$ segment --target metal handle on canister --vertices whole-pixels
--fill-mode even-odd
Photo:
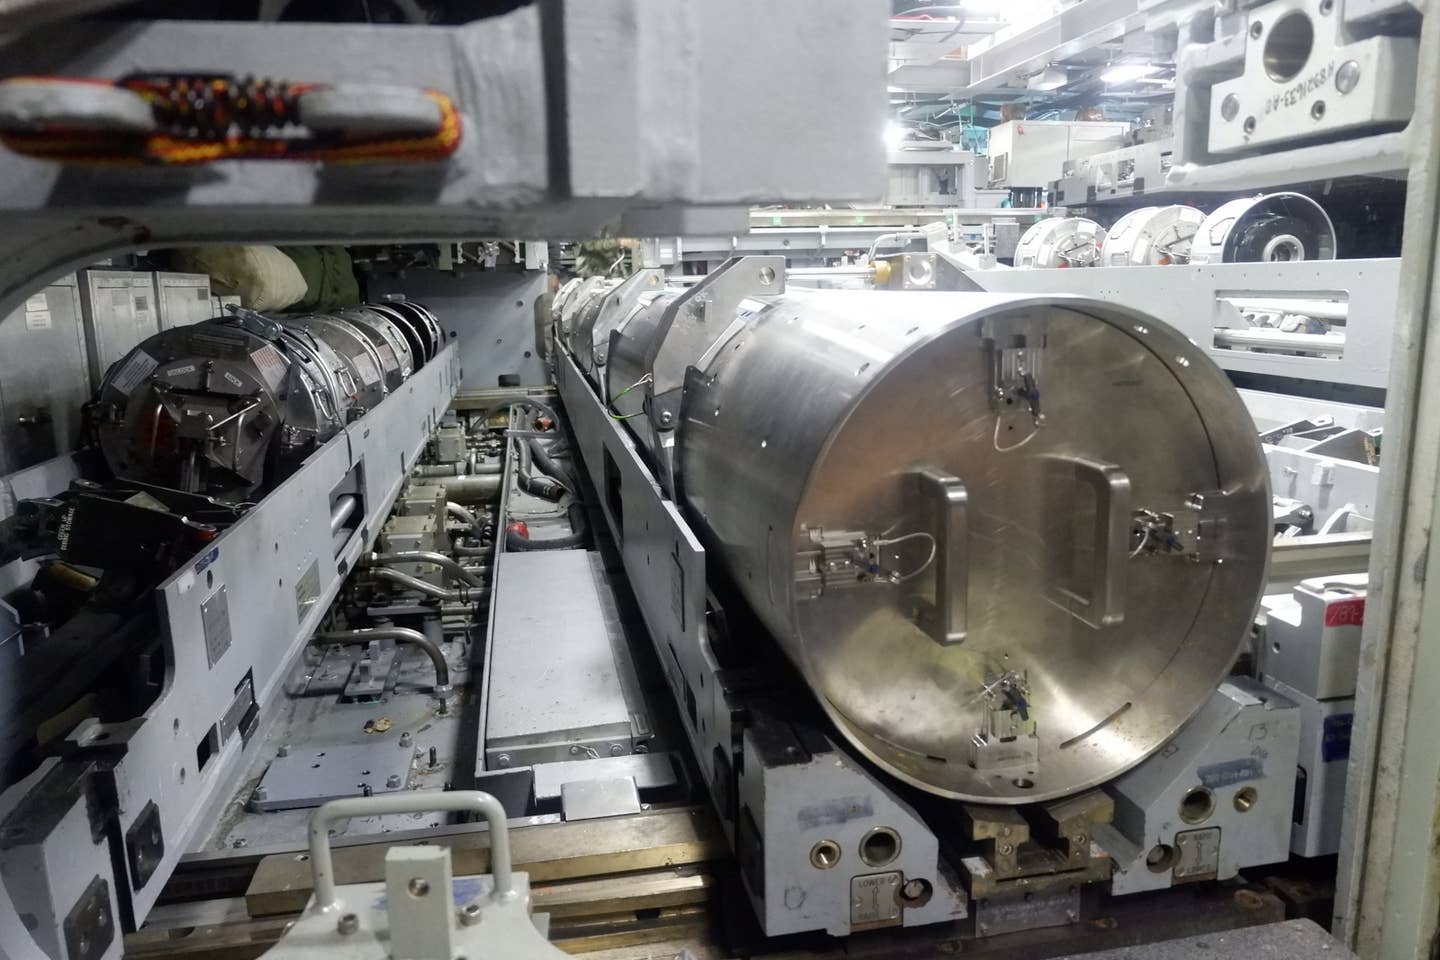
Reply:
[[[1049,458],[1052,466],[1071,479],[1085,483],[1093,491],[1095,502],[1093,537],[1095,564],[1088,597],[1053,582],[1046,592],[1048,598],[1088,625],[1097,629],[1121,623],[1124,617],[1125,570],[1128,546],[1132,530],[1131,487],[1128,476],[1116,465],[1074,456],[1056,456]]]
[[[512,868],[506,814],[502,804],[492,795],[479,791],[455,791],[439,793],[424,792],[339,799],[322,804],[311,817],[309,828],[309,850],[315,894],[315,909],[322,912],[338,909],[340,905],[336,892],[328,828],[335,822],[357,816],[372,816],[403,813],[442,812],[474,812],[483,815],[489,827],[490,841],[490,870],[497,900],[513,893]]]
[[[912,474],[933,516],[932,533],[934,540],[934,607],[924,612],[923,623],[933,640],[943,646],[965,642],[967,628],[968,571],[968,493],[959,478],[932,468],[921,468]]]

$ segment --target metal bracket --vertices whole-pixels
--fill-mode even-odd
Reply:
[[[279,340],[283,331],[280,324],[258,312],[241,306],[237,304],[229,304],[225,307],[238,325],[247,331],[269,341]]]
[[[992,356],[991,403],[998,417],[1016,412],[1017,400],[1022,405],[1019,409],[1028,412],[1035,428],[1039,428],[1045,420],[1041,407],[1039,383],[1046,337],[1044,322],[1032,317],[1020,317],[1006,320],[988,319],[982,323],[982,337]]]
[[[785,292],[785,258],[781,256],[746,256],[727,260],[702,281],[680,295],[665,309],[644,366],[652,375],[649,417],[656,430],[671,430],[678,423],[681,389],[692,358],[704,355],[712,343],[730,329],[741,303],[747,298],[776,296]]]
[[[611,332],[628,316],[642,294],[662,290],[665,280],[665,272],[659,268],[641,268],[605,294],[598,309],[581,316],[582,327],[577,331],[576,343],[582,364],[593,370],[607,364]]]

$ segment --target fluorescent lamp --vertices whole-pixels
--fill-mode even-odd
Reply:
[[[887,147],[892,150],[899,148],[907,136],[907,130],[902,124],[892,121],[886,125],[884,133],[884,140]]]
[[[1152,75],[1160,69],[1154,65],[1138,63],[1122,63],[1111,67],[1102,73],[1100,78],[1102,82],[1109,84],[1118,84],[1131,82]]]

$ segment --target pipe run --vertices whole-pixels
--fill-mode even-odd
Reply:
[[[480,474],[472,476],[439,478],[438,482],[445,490],[447,499],[464,503],[489,502],[499,498],[502,476],[498,474]]]
[[[338,497],[332,507],[330,515],[330,529],[332,536],[336,534],[342,529],[353,514],[358,505],[358,498],[354,495],[343,495]]]
[[[387,581],[436,599],[454,601],[462,600],[461,592],[444,588],[396,570],[384,566],[372,569],[371,574],[374,578]]]
[[[387,639],[414,645],[426,653],[434,666],[436,679],[433,693],[442,696],[450,692],[451,684],[448,664],[439,645],[418,631],[401,627],[387,626],[317,633],[312,638],[311,642],[317,644],[367,644],[371,641]]]
[[[480,579],[467,571],[458,561],[439,552],[420,550],[409,550],[383,554],[372,554],[366,559],[369,566],[382,567],[411,563],[425,563],[437,566],[444,570],[454,578],[469,585],[478,587],[484,585]]]

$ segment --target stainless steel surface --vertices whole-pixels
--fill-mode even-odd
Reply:
[[[592,556],[582,549],[532,552],[506,552],[499,558],[492,601],[493,621],[489,636],[490,664],[486,678],[489,699],[484,725],[486,769],[590,756],[607,756],[632,753],[637,733],[636,715],[643,714],[642,704],[631,702],[628,656],[623,652],[625,641],[612,607],[608,609]]]
[[[90,398],[91,382],[76,279],[70,274],[31,296],[9,316],[0,321],[0,472],[7,474],[73,451],[80,447],[81,406]]]
[[[289,330],[306,333],[313,341],[323,341],[338,355],[342,362],[335,372],[337,377],[348,376],[354,388],[352,394],[354,403],[365,410],[379,403],[388,392],[384,378],[382,358],[368,331],[337,318],[320,315],[285,316],[282,321]]]
[[[569,760],[535,764],[533,768],[533,793],[537,802],[560,799],[563,784],[579,780],[628,778],[642,791],[674,786],[678,783],[674,761],[668,753],[654,752]]]
[[[115,474],[240,501],[282,478],[321,443],[388,396],[384,332],[386,325],[372,315],[398,317],[400,312],[389,307],[363,308],[367,320],[363,325],[335,316],[312,314],[273,319],[247,314],[166,329],[139,344],[108,372],[101,389],[100,447]],[[427,359],[439,345],[438,327],[421,306],[405,303],[405,325],[418,340],[423,333]],[[402,367],[395,361],[388,377],[398,385]]]
[[[212,309],[210,277],[206,274],[177,273],[160,271],[153,274],[156,307],[161,330],[201,322],[217,315]]]
[[[870,757],[905,780],[944,795],[1012,802],[1060,796],[1109,779],[1153,751],[1197,709],[1229,666],[1258,600],[1268,540],[1269,509],[1263,460],[1243,406],[1218,370],[1173,330],[1120,309],[1093,303],[962,295],[792,294],[766,308],[692,380],[679,442],[679,478],[687,500],[746,597],[809,678],[836,724]],[[795,581],[797,565],[829,531],[864,531],[885,539],[928,530],[905,491],[906,474],[927,465],[959,476],[969,492],[969,615],[964,644],[938,647],[911,617],[912,590],[882,582],[826,584],[816,597]],[[1098,542],[1068,525],[1094,515],[1077,458],[1117,465],[1128,478],[1132,505],[1184,516],[1189,495],[1221,489],[1231,537],[1223,565],[1127,556],[1116,584],[1125,619],[1097,630],[1044,598],[1057,554],[1084,571]],[[981,729],[987,690],[1005,676],[1025,676],[1040,745],[1037,767],[984,775],[970,766],[970,739]],[[1047,331],[1039,382],[1047,423],[1037,430],[1028,415],[998,414],[991,407],[989,357],[982,330],[1038,321]],[[924,569],[924,544],[876,554],[882,568],[903,576]],[[1057,462],[1069,482],[1044,479]]]
[[[81,308],[89,354],[91,382],[98,385],[104,380],[110,367],[140,343],[158,332],[159,326],[153,302],[154,292],[149,273],[102,269],[87,269],[78,272]]]
[[[388,316],[364,306],[344,308],[337,311],[337,315],[370,334],[372,342],[380,355],[388,389],[394,389],[409,376],[417,364],[410,347],[399,327]]]
[[[911,877],[933,879],[933,897],[902,910],[904,926],[950,923],[967,916],[967,896],[954,872],[940,856],[937,835],[895,791],[891,780],[838,747],[830,735],[813,729],[803,734],[764,715],[765,697],[776,692],[765,685],[755,692],[760,710],[734,709],[751,703],[746,690],[715,656],[713,626],[705,614],[707,565],[720,562],[714,553],[707,553],[680,508],[664,495],[634,436],[610,412],[567,351],[557,354],[557,383],[587,473],[602,496],[598,505],[614,536],[643,620],[681,715],[682,727],[696,758],[703,758],[703,774],[731,847],[757,854],[741,874],[762,926],[772,935],[818,929],[840,936],[851,931],[850,870],[806,870],[797,878],[796,864],[806,864],[816,843],[827,839],[841,846],[851,864],[862,838],[874,827],[887,826],[903,837],[901,853],[891,868]],[[764,841],[758,853],[746,843],[746,829],[763,831]],[[802,909],[795,909],[797,881],[805,896]]]
[[[603,779],[584,779],[563,783],[561,789],[561,803],[563,816],[567,821],[582,820],[639,813],[641,808],[636,782],[631,778],[607,778]]]
[[[1014,254],[1014,265],[1018,268],[1056,268],[1093,267],[1102,264],[1101,251],[1106,241],[1106,231],[1096,222],[1082,217],[1058,217],[1042,220],[1031,226],[1021,237]]]
[[[1102,263],[1106,266],[1168,265],[1189,262],[1193,236],[1205,218],[1197,208],[1183,205],[1172,205],[1163,207],[1146,207],[1131,211],[1114,223],[1105,238]]]
[[[652,393],[644,417],[626,421],[659,462],[673,449],[677,490],[738,587],[820,696],[821,704],[853,744],[891,773],[941,795],[1004,802],[1049,799],[1109,780],[1156,749],[1204,702],[1232,662],[1262,589],[1271,518],[1265,466],[1249,415],[1224,376],[1193,344],[1161,323],[1114,306],[1064,298],[794,291],[695,316],[690,302],[712,306],[702,283],[686,298],[650,307],[692,318],[697,347],[677,430],[667,430]],[[967,583],[935,586],[936,554],[955,556],[915,483],[927,469],[953,475],[962,485]],[[1017,701],[1036,739],[1038,759],[980,771],[973,750],[997,718],[1010,724]],[[1131,523],[1140,510],[1170,515],[1190,560],[1154,550]],[[1034,376],[1028,388],[998,380],[1017,343]],[[936,612],[949,615],[948,646],[932,639]],[[641,356],[664,358],[669,342],[633,347]],[[953,638],[961,594],[965,610],[964,642]],[[1223,543],[1209,543],[1216,522],[1228,530]]]

